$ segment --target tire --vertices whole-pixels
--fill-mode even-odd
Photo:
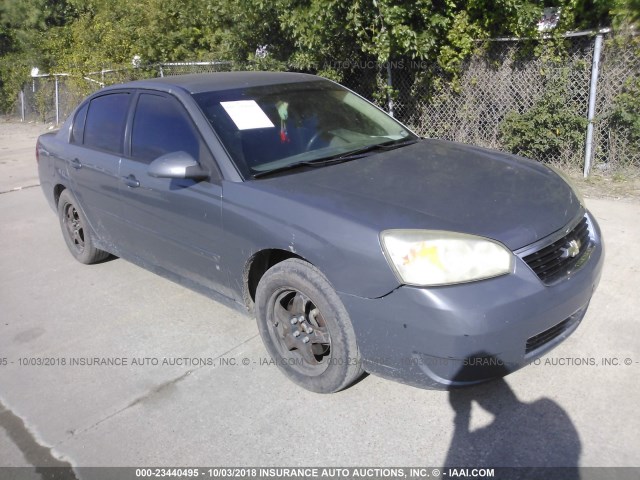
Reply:
[[[347,312],[339,297],[328,281],[318,269],[301,259],[288,259],[270,268],[259,282],[256,293],[256,314],[259,330],[267,351],[280,369],[290,380],[308,390],[319,393],[333,393],[348,387],[363,374],[355,334]]]
[[[93,264],[105,260],[110,254],[94,247],[87,221],[84,215],[79,207],[76,199],[68,190],[64,190],[61,194],[58,203],[58,214],[63,236],[68,248],[73,256],[80,262],[84,264]]]

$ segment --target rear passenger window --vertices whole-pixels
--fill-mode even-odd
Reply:
[[[88,107],[88,102],[78,111],[74,120],[72,130],[71,139],[71,143],[78,144],[83,144],[84,128]]]
[[[123,136],[130,99],[131,96],[127,93],[115,93],[101,96],[94,99],[90,102],[84,129],[84,145],[87,146],[111,152],[121,154],[123,145]]]
[[[209,156],[208,152],[204,143],[184,109],[178,101],[172,98],[153,94],[141,94],[138,101],[133,123],[131,145],[131,154],[134,159],[148,164],[160,156],[170,152],[183,151],[189,153],[195,160],[200,161],[202,156]]]

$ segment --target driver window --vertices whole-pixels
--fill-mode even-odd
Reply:
[[[134,160],[149,164],[161,155],[177,151],[183,151],[189,153],[196,161],[201,162],[203,155],[210,157],[203,141],[184,110],[177,100],[165,96],[150,94],[141,94],[138,100],[132,128],[131,155]]]

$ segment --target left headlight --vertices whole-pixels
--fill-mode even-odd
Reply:
[[[501,243],[482,237],[453,232],[410,229],[396,229],[383,231],[380,236],[383,249],[389,263],[402,283],[417,286],[434,286],[468,282],[495,277],[512,272],[514,260],[512,253]]]

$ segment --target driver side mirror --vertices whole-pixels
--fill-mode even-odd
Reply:
[[[202,180],[209,177],[209,172],[203,169],[197,161],[189,154],[183,151],[178,151],[165,154],[152,161],[148,168],[147,172],[150,176],[158,178],[185,179]]]

